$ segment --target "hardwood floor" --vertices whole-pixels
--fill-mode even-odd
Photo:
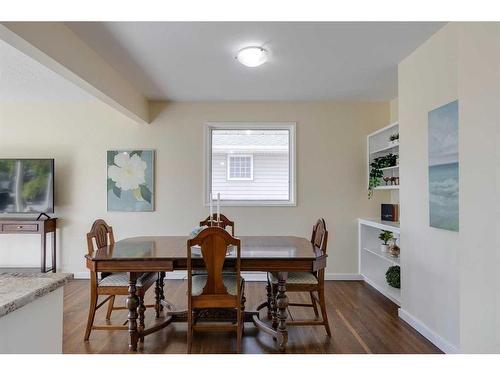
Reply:
[[[432,344],[397,316],[397,306],[364,282],[358,281],[329,281],[325,283],[326,301],[332,333],[330,340],[326,334],[323,326],[307,327],[289,327],[289,337],[287,353],[306,354],[337,353],[441,353],[439,349]],[[83,341],[89,302],[89,281],[75,280],[64,287],[64,328],[63,353],[128,353],[128,331],[93,331],[88,342]],[[186,353],[186,323],[175,323],[162,330],[146,337],[144,345],[139,347],[139,353]],[[196,333],[193,340],[193,353],[235,353],[236,335],[223,333]],[[242,346],[242,353],[278,353],[271,337],[259,331],[250,323],[246,323]],[[178,280],[167,280],[165,287],[167,299],[182,307],[186,305],[186,282]],[[265,282],[248,282],[246,288],[247,308],[252,309],[258,302],[265,300]],[[293,308],[291,312],[295,319],[311,317],[312,309],[300,308]],[[115,324],[126,321],[126,311],[113,312],[112,320]],[[289,294],[290,301],[307,302],[308,294]],[[105,324],[105,308],[101,308],[96,315],[96,324]],[[146,312],[146,329],[154,320],[154,310],[149,308]],[[149,292],[146,299],[149,304],[154,300],[153,292]],[[115,304],[124,303],[124,298],[117,297]]]

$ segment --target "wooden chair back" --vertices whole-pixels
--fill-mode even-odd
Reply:
[[[235,230],[235,226],[234,222],[228,219],[225,215],[221,214],[220,213],[219,227],[224,229],[226,230],[228,226],[231,227],[231,235],[234,236]],[[217,221],[217,215],[215,212],[212,216],[212,220],[210,220],[210,216],[208,216],[205,220],[201,221],[200,222],[200,226],[217,226],[216,219]]]
[[[207,308],[212,307],[216,308],[233,307],[239,306],[240,285],[241,281],[240,269],[241,257],[241,251],[240,240],[230,235],[227,231],[220,227],[210,227],[203,230],[195,237],[187,241],[187,247],[188,295],[190,308],[203,307]],[[192,247],[197,245],[201,247],[201,255],[207,271],[206,277],[207,277],[206,283],[201,294],[197,296],[192,296]],[[237,285],[237,295],[233,295],[229,294],[223,281],[223,268],[227,256],[228,246],[236,246],[235,270],[235,274]]]
[[[327,250],[328,233],[325,220],[323,218],[319,218],[313,227],[311,239],[311,243],[316,247],[322,250],[325,255]]]
[[[87,239],[88,253],[91,257],[93,255],[94,251],[102,247],[113,245],[115,242],[112,227],[107,224],[104,220],[99,219],[94,222],[90,231],[87,235]],[[94,241],[96,246],[94,248]]]

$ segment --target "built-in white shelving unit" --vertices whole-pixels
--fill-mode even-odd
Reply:
[[[381,242],[378,238],[381,231],[384,230],[392,232],[398,243],[400,234],[399,223],[382,221],[375,219],[358,219],[358,225],[359,265],[359,272],[364,280],[395,303],[401,306],[401,290],[392,287],[388,285],[385,279],[385,273],[390,266],[396,265],[400,266],[400,259],[392,257],[389,253],[382,252],[380,247]]]
[[[396,122],[374,132],[367,136],[367,169],[368,173],[367,180],[367,187],[369,182],[370,165],[375,158],[390,154],[391,153],[399,156],[399,140],[394,142],[390,142],[390,136],[399,132],[399,124]],[[399,165],[383,168],[382,169],[385,177],[399,177]],[[395,190],[399,189],[399,185],[390,185],[390,181],[387,185],[385,181],[381,181],[379,186],[374,189],[377,190]]]

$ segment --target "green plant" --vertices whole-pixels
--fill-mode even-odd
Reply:
[[[399,139],[399,133],[394,133],[396,134],[392,134],[390,137],[390,141],[400,140]]]
[[[378,238],[384,242],[384,245],[388,245],[388,241],[393,238],[393,233],[389,231],[381,231]]]
[[[369,180],[368,193],[368,197],[369,199],[373,196],[374,188],[380,185],[382,177],[383,177],[383,171],[382,171],[380,166],[379,165],[379,158],[375,158],[373,162],[370,164],[371,170],[370,168]]]
[[[386,280],[388,284],[392,287],[399,289],[400,289],[400,267],[398,266],[393,266],[389,267],[386,273]]]
[[[397,162],[398,156],[391,153],[384,156],[374,158],[370,165],[370,169],[368,191],[368,197],[369,199],[373,196],[374,188],[380,185],[383,174],[382,168],[390,167],[395,166]]]

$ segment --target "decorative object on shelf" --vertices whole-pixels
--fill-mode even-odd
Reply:
[[[400,248],[397,244],[397,240],[396,238],[392,238],[389,242],[389,253],[392,257],[397,258],[399,257],[400,252]]]
[[[398,145],[399,145],[399,133],[395,133],[390,136],[388,144],[389,147],[394,147]]]
[[[396,166],[398,158],[398,155],[390,153],[384,156],[374,158],[370,165],[370,170],[368,190],[368,196],[369,200],[373,195],[373,192],[375,188],[381,184],[381,180],[384,175],[382,168],[384,168]],[[385,180],[387,185],[387,181]]]
[[[428,152],[429,168],[428,172],[429,178],[429,204],[430,226],[432,227],[454,231],[459,231],[459,156],[458,133],[458,101],[455,101],[433,110],[428,113]]]
[[[136,212],[145,212],[154,210],[154,150],[120,150],[120,151],[107,151],[107,211]]]
[[[390,181],[391,177],[387,176],[384,176],[383,179],[385,183],[386,186],[388,186],[388,182]]]
[[[393,233],[389,231],[384,231],[386,230],[382,231],[381,232],[378,238],[383,241],[383,244],[381,244],[381,251],[385,253],[389,252],[388,251],[388,241],[393,238]]]
[[[384,221],[396,222],[399,221],[399,205],[397,204],[381,204],[381,220]]]
[[[399,289],[400,289],[400,266],[393,266],[389,267],[386,273],[386,280],[389,286]]]

